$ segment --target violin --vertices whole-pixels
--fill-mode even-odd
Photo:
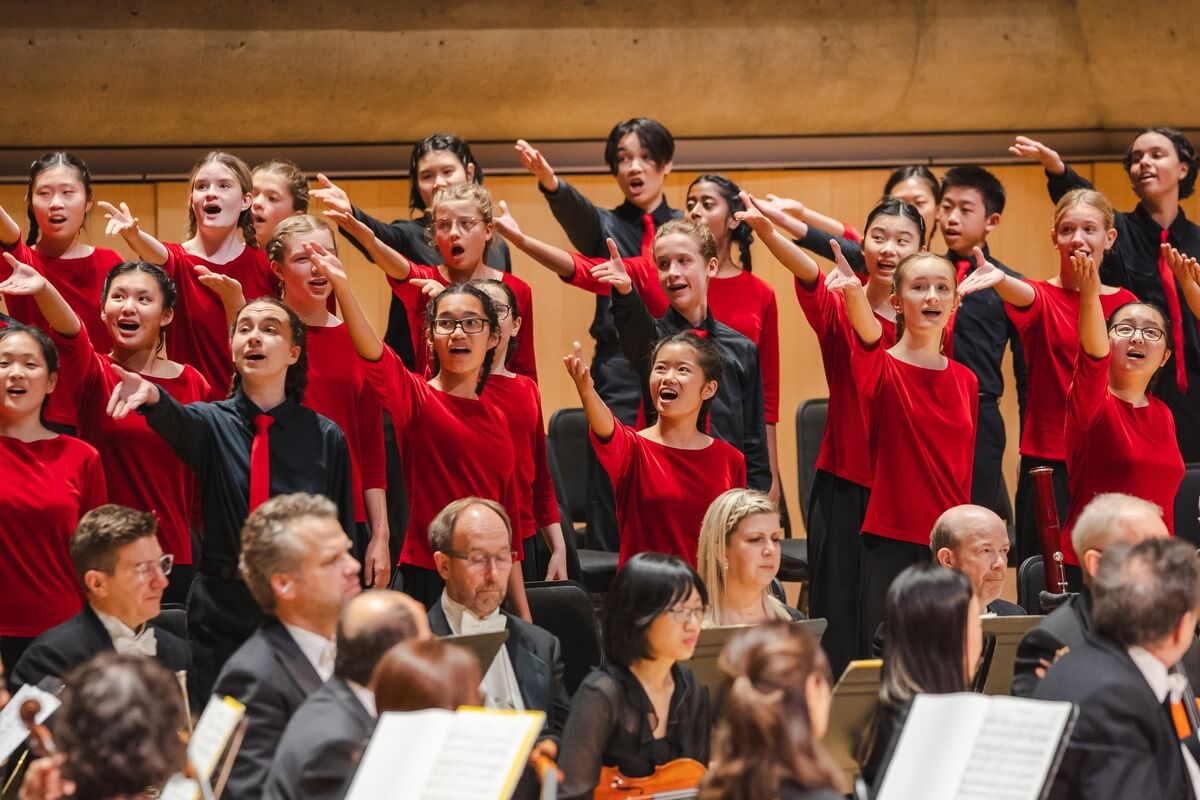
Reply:
[[[699,785],[706,771],[706,766],[691,758],[680,758],[658,766],[650,776],[634,778],[623,775],[617,767],[602,767],[600,778],[593,795],[594,800],[622,800],[626,798],[638,798],[642,800],[684,800],[697,797]]]
[[[30,749],[36,757],[41,758],[49,757],[57,753],[58,749],[48,728],[44,725],[37,722],[37,717],[42,709],[41,703],[36,699],[31,698],[23,702],[19,710],[19,716],[21,721],[29,731],[28,745]]]

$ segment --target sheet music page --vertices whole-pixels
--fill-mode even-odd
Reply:
[[[460,800],[467,797],[479,800],[505,800],[509,797],[544,719],[540,712],[504,712],[471,709],[452,712],[441,710],[401,713],[385,713],[380,719],[347,795],[347,800],[381,800],[419,798],[423,800]]]
[[[878,800],[906,800],[917,796],[927,800],[1037,800],[1071,712],[1071,704],[965,693],[946,695],[920,695],[915,699],[893,759],[882,784]]]
[[[201,716],[189,741],[188,757],[203,779],[210,780],[213,772],[235,729],[245,713],[245,706],[231,697],[220,698],[213,695]],[[160,800],[196,800],[200,795],[200,789],[196,782],[178,773],[170,779],[160,795]]]
[[[956,796],[968,800],[1037,800],[1071,712],[1071,703],[1041,701],[1010,697],[993,697],[989,703],[983,722],[965,766]]]
[[[29,732],[20,718],[20,706],[29,699],[37,699],[41,705],[41,710],[36,716],[36,723],[43,724],[62,704],[55,696],[30,684],[26,684],[19,689],[0,713],[0,763],[10,757],[28,737]]]

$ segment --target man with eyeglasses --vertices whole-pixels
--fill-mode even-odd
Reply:
[[[541,710],[547,715],[539,740],[556,740],[565,722],[569,708],[559,639],[545,630],[501,609],[516,555],[511,544],[511,524],[503,507],[493,501],[470,496],[450,503],[430,522],[429,537],[436,567],[445,584],[441,598],[428,612],[430,630],[437,636],[484,633],[508,630],[508,639],[491,664],[486,666],[481,691],[485,707],[514,710]],[[526,773],[513,797],[536,796],[536,778]]]
[[[190,668],[190,651],[186,642],[154,623],[174,558],[163,553],[156,536],[157,526],[155,514],[108,503],[83,515],[69,543],[70,556],[88,599],[79,614],[40,635],[30,646],[10,674],[10,685],[37,684],[49,677],[57,679],[100,652],[133,653],[155,658],[164,668],[176,673]]]

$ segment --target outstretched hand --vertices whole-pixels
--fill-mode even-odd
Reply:
[[[33,267],[17,260],[12,254],[5,252],[3,258],[13,272],[7,279],[0,283],[0,294],[4,294],[24,296],[32,296],[46,288],[47,284],[46,278]]]
[[[246,304],[242,284],[230,275],[218,273],[201,264],[196,264],[194,268],[200,283],[215,292],[222,300],[225,306],[239,308]]]
[[[612,289],[623,295],[630,293],[633,287],[632,280],[614,241],[611,237],[605,240],[609,251],[610,259],[591,268],[591,275],[600,282],[610,285]]]
[[[352,215],[352,204],[346,192],[340,187],[335,184],[323,173],[318,173],[317,178],[320,188],[310,190],[310,196],[319,200],[330,209],[346,215]]]
[[[844,294],[849,289],[856,287],[861,291],[862,283],[845,258],[841,248],[836,239],[831,239],[830,243],[835,257],[835,266],[826,277],[825,284],[827,290]]]
[[[1006,273],[987,260],[980,247],[974,247],[973,255],[977,268],[958,285],[958,295],[963,296],[997,286],[1005,279]]]
[[[409,277],[408,284],[419,290],[422,295],[428,299],[432,299],[442,292],[445,287],[437,280],[430,278],[421,278]]]
[[[565,356],[563,361],[567,371],[576,386],[577,390],[581,396],[594,389],[594,383],[588,364],[584,359],[580,342],[574,340],[572,344],[573,350],[572,354]]]
[[[106,224],[105,235],[112,237],[120,236],[127,239],[137,235],[139,231],[139,219],[133,215],[126,203],[122,201],[119,208],[106,201],[99,201],[98,204],[105,213]]]
[[[349,211],[344,211],[334,208],[324,210],[323,215],[332,220],[344,234],[354,239],[366,248],[371,245],[377,240],[371,228],[357,218]]]
[[[1047,172],[1056,175],[1061,175],[1065,170],[1065,164],[1057,152],[1040,142],[1029,137],[1018,135],[1008,150],[1012,155],[1039,162]]]
[[[137,372],[128,371],[114,363],[110,367],[121,381],[113,388],[105,412],[115,420],[121,420],[141,406],[147,404],[152,405],[157,403],[160,397],[157,386]]]
[[[500,213],[493,216],[493,223],[495,227],[503,237],[511,241],[518,239],[523,235],[521,230],[505,201],[501,200],[498,205]]]
[[[523,166],[527,171],[536,176],[539,182],[546,191],[553,192],[557,190],[559,183],[554,170],[539,150],[533,147],[525,140],[519,139],[516,143],[514,148]]]
[[[738,195],[744,205],[745,210],[734,213],[734,218],[739,222],[745,222],[760,239],[769,235],[775,230],[772,222],[760,208],[760,201],[745,191],[741,191]]]
[[[1200,285],[1200,265],[1195,258],[1184,254],[1169,244],[1165,243],[1160,246],[1162,254],[1179,284],[1186,289],[1191,284]]]
[[[342,264],[336,255],[330,252],[320,243],[311,240],[303,243],[304,250],[309,256],[313,266],[321,276],[326,278],[333,284],[343,284],[348,283],[349,279]]]

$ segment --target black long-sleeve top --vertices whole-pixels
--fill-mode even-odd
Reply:
[[[442,264],[443,260],[439,251],[429,241],[426,234],[429,218],[428,212],[418,219],[397,219],[387,224],[356,207],[351,208],[355,218],[369,227],[379,241],[392,248],[414,263],[434,266]],[[389,308],[388,324],[384,338],[385,342],[395,350],[407,367],[414,368],[415,359],[407,314],[402,301],[393,294]],[[489,265],[506,272],[511,272],[511,255],[506,243],[497,234],[488,250]],[[374,261],[364,247],[347,231],[343,229],[342,233],[356,249],[370,260]]]
[[[647,213],[628,200],[612,210],[599,208],[572,186],[560,178],[558,188],[553,192],[548,192],[538,184],[556,219],[567,235],[574,248],[587,257],[608,257],[606,238],[613,238],[621,255],[631,257],[641,254],[645,228],[643,218]],[[609,297],[597,295],[596,300],[596,312],[589,332],[599,347],[606,346],[615,349],[619,343],[609,310]],[[682,212],[670,207],[664,199],[650,214],[656,229],[670,220],[682,217]]]
[[[1116,212],[1114,224],[1118,232],[1117,241],[1101,262],[1100,275],[1104,282],[1130,289],[1140,300],[1157,305],[1165,313],[1169,313],[1165,290],[1158,266],[1163,230],[1140,203],[1130,212]],[[1200,332],[1197,321],[1173,276],[1171,282],[1178,296],[1182,330],[1182,342],[1177,342],[1154,387],[1154,394],[1170,408],[1175,420],[1177,440],[1184,460],[1190,462],[1200,460]],[[1200,257],[1200,226],[1190,221],[1181,208],[1167,230],[1167,242],[1188,255]],[[1063,175],[1047,175],[1048,192],[1055,202],[1072,189],[1093,187],[1068,165]],[[1176,361],[1182,351],[1189,390],[1185,394],[1179,390],[1176,374]]]
[[[236,570],[240,552],[241,530],[249,511],[250,452],[255,433],[254,418],[262,412],[240,389],[229,400],[180,404],[160,387],[160,402],[139,408],[151,428],[169,443],[182,461],[194,470],[199,483],[203,538],[200,560]],[[301,491],[323,495],[336,503],[342,528],[352,537],[356,527],[349,453],[344,435],[335,423],[289,399],[267,412],[276,420],[268,430],[270,449],[270,496]]]
[[[570,710],[560,742],[558,763],[566,778],[558,791],[561,800],[592,798],[602,766],[616,766],[626,777],[644,777],[652,774],[655,768],[678,758],[692,758],[707,766],[709,760],[712,719],[708,692],[687,668],[676,664],[671,669],[674,686],[668,713],[667,735],[661,739],[653,738],[655,710],[640,682],[628,669],[607,661],[594,669],[580,685],[572,699]]]
[[[650,314],[635,288],[628,295],[612,292],[612,309],[622,351],[640,377],[643,408],[647,424],[653,424],[657,415],[647,387],[652,367],[651,358],[656,343],[669,335],[700,328],[717,347],[725,360],[723,374],[710,410],[711,431],[714,435],[740,450],[745,455],[748,487],[768,491],[771,484],[771,473],[766,442],[763,390],[757,348],[748,338],[713,318],[711,312],[699,326],[694,326],[673,308],[668,307],[666,314],[657,320]]]
[[[1013,355],[1013,369],[1021,418],[1023,420],[1027,396],[1027,367],[1020,339],[1005,310],[1003,301],[993,288],[965,296],[955,316],[953,335],[953,358],[971,369],[978,377],[980,394],[997,399],[1003,394],[1004,380],[1001,369],[1005,347],[1011,348]],[[795,243],[829,260],[835,259],[829,239],[838,241],[846,260],[855,271],[866,272],[865,259],[860,245],[843,237],[831,235],[810,226],[807,235]],[[1013,277],[1023,279],[1022,275],[993,258],[985,244],[983,251],[987,260]],[[964,258],[971,263],[967,275],[975,270],[974,258],[949,252],[945,256],[955,265]]]

